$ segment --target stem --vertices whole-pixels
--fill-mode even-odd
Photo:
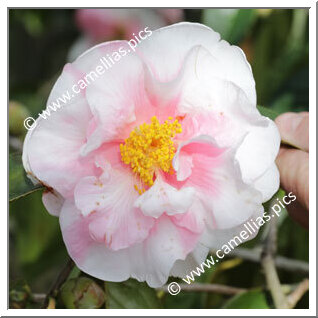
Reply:
[[[56,281],[53,284],[51,288],[46,296],[42,306],[42,308],[47,308],[49,301],[50,298],[54,298],[57,296],[59,289],[68,277],[75,265],[75,263],[70,259],[69,259],[66,265],[62,270],[57,277]]]
[[[274,303],[275,307],[279,309],[288,309],[287,299],[284,293],[281,285],[279,279],[275,265],[274,258],[273,256],[276,252],[277,227],[277,219],[272,218],[269,225],[270,226],[268,235],[266,239],[261,257],[261,263],[264,270],[265,275],[268,288],[270,290]]]
[[[179,284],[180,287],[182,291],[195,292],[210,292],[223,294],[228,295],[233,295],[247,291],[247,289],[240,288],[229,286],[217,284],[209,284],[195,283],[190,285],[186,284]],[[169,287],[166,285],[157,289],[166,292],[168,291],[167,287]]]
[[[281,256],[277,256],[273,258],[277,268],[283,269],[287,271],[293,272],[297,272],[307,274],[309,273],[309,264],[303,261],[291,259]],[[229,254],[225,255],[225,257],[237,257],[248,261],[260,263],[261,259],[261,253],[262,251],[260,247],[257,247],[252,249],[244,248],[236,248],[232,250]],[[210,253],[216,253],[213,249]]]
[[[273,259],[270,255],[268,255],[262,258],[262,264],[264,271],[269,291],[270,290],[274,303],[275,307],[279,309],[286,309],[288,308],[287,304],[287,300],[283,292],[276,269]]]
[[[288,307],[290,308],[294,308],[298,302],[309,289],[309,281],[310,280],[306,279],[302,281],[296,288],[287,298]]]

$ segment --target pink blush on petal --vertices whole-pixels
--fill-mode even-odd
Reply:
[[[177,227],[179,232],[180,240],[181,243],[184,251],[184,257],[186,257],[194,248],[199,238],[199,235],[187,229]]]
[[[93,117],[89,122],[86,133],[86,138],[89,138],[96,128],[97,127],[97,123],[95,118]]]
[[[221,193],[220,183],[214,176],[213,170],[215,170],[222,165],[222,157],[214,158],[208,157],[201,154],[194,154],[193,157],[193,164],[194,168],[192,169],[192,173],[188,180],[187,184],[200,188],[204,192],[208,193],[214,197]]]
[[[85,261],[86,256],[86,252],[94,242],[90,234],[89,229],[89,224],[92,220],[92,216],[85,217],[81,216],[78,220],[68,227],[70,228],[63,232],[64,241],[67,242],[68,251],[72,258],[76,260],[80,264]]]

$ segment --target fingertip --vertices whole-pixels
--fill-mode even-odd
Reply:
[[[289,112],[281,115],[276,118],[275,122],[278,127],[283,141],[296,147],[309,152],[309,113],[305,112],[297,113]]]

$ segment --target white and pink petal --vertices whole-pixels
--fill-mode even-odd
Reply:
[[[190,187],[184,187],[180,189],[177,189],[167,183],[159,176],[158,176],[155,181],[153,186],[152,186],[145,192],[137,198],[134,204],[135,207],[140,208],[144,215],[150,216],[156,218],[160,217],[164,213],[170,216],[177,214],[181,214],[187,212],[193,203],[195,195],[195,189]]]
[[[99,178],[95,177],[86,177],[79,181],[75,189],[74,194],[75,204],[84,216],[95,215],[96,219],[91,227],[91,231],[96,238],[104,236],[104,242],[110,249],[115,250],[123,249],[135,244],[141,242],[147,237],[150,230],[154,224],[154,219],[143,214],[139,208],[134,207],[134,203],[138,196],[138,194],[134,188],[135,179],[130,173],[128,169],[120,170],[114,169],[109,166],[109,170],[106,170]],[[104,233],[100,233],[100,225],[96,229],[96,234],[94,231],[95,225],[102,224]]]

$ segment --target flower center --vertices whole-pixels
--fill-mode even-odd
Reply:
[[[174,145],[173,139],[175,135],[182,132],[181,126],[177,119],[173,121],[173,117],[169,117],[163,124],[160,124],[156,116],[153,116],[150,124],[144,123],[133,130],[123,144],[120,144],[120,149],[122,161],[126,164],[131,166],[133,172],[137,174],[143,183],[148,186],[152,186],[154,181],[154,173],[159,169],[168,173],[172,173],[172,160],[176,149]],[[135,187],[139,194],[143,193],[146,189],[139,189],[136,184]]]

